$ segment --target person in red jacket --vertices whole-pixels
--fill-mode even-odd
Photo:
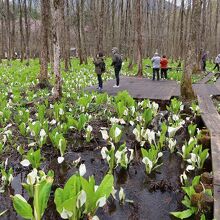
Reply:
[[[167,75],[168,65],[168,60],[164,54],[163,57],[162,57],[160,62],[161,70],[161,79],[167,79]]]

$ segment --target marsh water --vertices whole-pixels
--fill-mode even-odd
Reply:
[[[134,160],[127,171],[116,168],[114,173],[115,181],[115,187],[118,191],[122,187],[126,195],[126,199],[133,201],[123,204],[119,204],[119,201],[109,198],[107,203],[104,208],[97,211],[97,216],[102,220],[165,220],[176,219],[170,215],[170,212],[183,210],[184,208],[181,203],[184,194],[181,189],[180,176],[185,168],[181,158],[178,154],[172,154],[168,151],[163,151],[163,156],[160,161],[163,164],[157,171],[150,175],[146,175],[144,165],[141,161],[139,153],[140,149],[137,149]],[[108,170],[108,166],[101,156],[100,149],[107,144],[100,140],[88,144],[76,137],[70,135],[71,143],[65,155],[65,160],[61,165],[57,163],[57,156],[51,146],[47,146],[42,152],[45,159],[40,168],[46,172],[51,169],[54,170],[55,176],[48,207],[43,218],[46,220],[52,220],[61,219],[56,211],[56,208],[53,201],[54,197],[54,192],[57,187],[63,187],[65,183],[78,169],[78,167],[73,166],[73,161],[81,157],[81,163],[85,163],[87,170],[85,177],[93,175],[99,185],[101,180]],[[32,168],[21,168],[20,161],[20,157],[16,152],[12,152],[9,160],[10,166],[14,167],[15,176],[11,185],[3,194],[0,194],[0,211],[9,210],[0,218],[3,220],[12,220],[21,219],[15,212],[13,208],[10,196],[18,193],[23,195],[27,199],[29,199],[24,189],[22,189],[21,183],[26,181],[25,178]],[[135,142],[134,137],[128,128],[121,142],[126,141],[128,148],[134,148]],[[187,137],[187,133],[186,129],[181,129],[176,136],[179,148]],[[210,160],[209,159],[203,171],[211,171]]]

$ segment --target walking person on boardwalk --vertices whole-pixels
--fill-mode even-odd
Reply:
[[[103,56],[103,54],[104,53],[100,52],[96,55],[96,57],[93,62],[95,66],[95,71],[97,75],[98,81],[98,90],[101,91],[102,91],[103,87],[103,84],[102,75],[105,71],[105,64]]]
[[[214,71],[217,67],[217,71],[219,72],[220,68],[219,64],[220,66],[220,54],[218,54],[218,55],[215,59],[215,65],[213,69]]]
[[[157,73],[157,80],[161,79],[160,78],[159,74],[160,66],[160,61],[161,59],[158,53],[155,53],[152,59],[151,60],[153,64],[153,79],[151,80],[155,80],[155,76]]]
[[[119,53],[118,48],[114,47],[113,49],[112,47],[112,53],[113,55],[112,60],[112,64],[110,65],[114,66],[115,75],[116,79],[116,85],[112,86],[118,88],[119,86],[120,80],[119,76],[122,65],[122,58],[120,54]]]
[[[167,79],[167,75],[168,65],[168,60],[164,54],[160,61],[161,75],[161,79]]]
[[[202,56],[202,71],[206,71],[206,63],[208,55],[207,51],[206,53],[205,51]]]

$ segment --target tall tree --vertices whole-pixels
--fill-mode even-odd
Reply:
[[[215,30],[214,28],[215,32],[214,30],[215,34],[215,49],[216,47],[215,53],[218,54],[219,50],[219,44],[218,40],[219,42],[218,35],[218,27],[219,19],[220,1],[218,0],[217,1],[216,5],[217,3],[215,18]]]
[[[62,7],[64,3],[64,0],[52,0],[52,6],[53,26],[53,38],[54,58],[54,68],[55,80],[55,84],[53,90],[53,98],[55,99],[59,99],[62,95],[62,82],[60,66],[60,57],[61,53],[60,49],[61,35],[61,26],[63,22],[62,19]]]
[[[21,62],[23,62],[24,58],[24,40],[23,25],[23,17],[22,19],[23,15],[23,11],[22,2],[21,0],[18,0],[19,6],[19,18],[20,34],[20,50],[21,56],[20,54]]]
[[[99,17],[99,24],[98,39],[98,45],[97,47],[98,51],[103,51],[104,49],[103,34],[104,17],[104,12],[105,0],[101,0],[101,7]]]
[[[143,72],[142,55],[142,27],[141,10],[141,0],[137,0],[136,3],[136,9],[137,15],[136,13],[137,21],[137,40],[138,54],[138,58],[137,62],[138,64],[138,73],[137,73],[139,77],[143,76]]]
[[[189,34],[188,44],[187,47],[187,52],[184,61],[184,70],[182,79],[181,84],[181,95],[183,99],[187,100],[191,100],[195,98],[195,95],[193,90],[192,85],[191,77],[193,72],[196,67],[197,63],[197,43],[198,37],[197,37],[200,33],[200,28],[201,8],[201,1],[199,0],[193,0],[192,3],[192,11],[191,26],[191,30]]]
[[[12,10],[13,8],[12,17],[12,25],[11,38],[11,42],[12,54],[12,58],[15,59],[15,51],[16,53],[15,48],[15,40],[16,42],[15,35],[15,30],[16,22],[16,18],[15,11],[16,13],[15,6],[15,0],[13,0],[12,3]]]
[[[50,19],[49,11],[50,5],[50,1],[46,0],[41,0],[41,42],[40,62],[40,73],[38,77],[39,79],[39,83],[42,88],[46,87],[49,85],[48,74],[48,60],[49,48],[48,37],[49,39]]]
[[[6,0],[6,9],[7,17],[6,22],[8,23],[6,23],[7,39],[7,60],[10,61],[11,59],[11,21],[10,23],[11,18],[10,7],[9,0]]]
[[[29,65],[30,54],[29,41],[30,36],[29,32],[30,34],[29,28],[30,30],[29,26],[28,17],[28,11],[27,2],[28,1],[24,0],[24,14],[25,30],[25,53],[26,57],[25,55],[27,61],[26,65]]]
[[[65,25],[66,31],[65,29],[66,37],[65,35],[66,39],[66,45],[64,58],[65,68],[66,71],[70,69],[68,68],[71,67],[70,54],[70,13],[69,0],[66,0],[66,14]]]

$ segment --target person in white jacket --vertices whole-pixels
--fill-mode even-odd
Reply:
[[[159,74],[160,66],[160,61],[161,59],[158,53],[155,53],[152,59],[151,60],[153,64],[153,80],[155,80],[155,76],[157,73],[157,80],[161,79],[160,78]]]
[[[218,54],[218,55],[215,59],[215,67],[213,69],[214,71],[217,67],[217,69],[219,73],[220,65],[220,54]]]

